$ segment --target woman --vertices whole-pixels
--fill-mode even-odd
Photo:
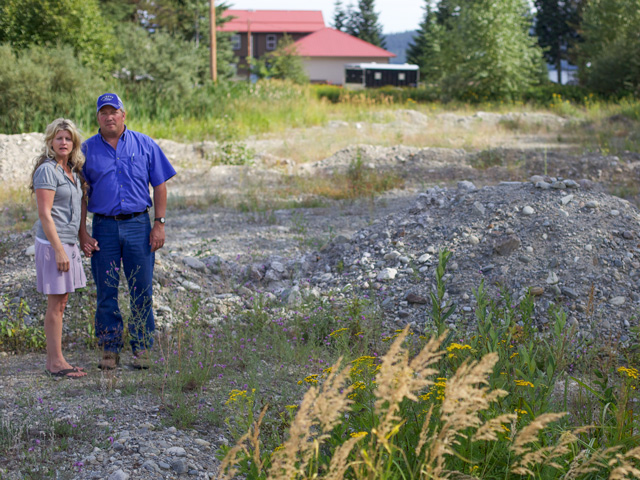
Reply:
[[[86,277],[83,269],[79,250],[76,243],[79,229],[83,181],[81,174],[84,157],[81,151],[81,139],[76,127],[70,120],[58,118],[46,128],[44,152],[36,159],[30,189],[35,192],[39,219],[36,224],[35,255],[38,291],[47,295],[47,308],[45,316],[45,328],[47,351],[46,371],[50,376],[76,378],[82,377],[87,374],[81,368],[73,366],[66,361],[62,353],[61,344],[63,315],[67,302],[69,293],[86,286]]]

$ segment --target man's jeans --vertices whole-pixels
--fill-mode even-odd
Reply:
[[[93,236],[98,242],[99,251],[95,251],[91,259],[92,271],[97,290],[97,305],[95,319],[95,330],[100,346],[106,351],[119,352],[123,345],[123,320],[118,304],[118,288],[122,266],[124,276],[128,282],[130,301],[130,312],[128,324],[131,347],[134,353],[150,348],[153,344],[154,320],[152,309],[152,283],[155,254],[151,252],[150,239],[151,226],[148,212],[127,220],[118,220],[97,215],[93,219]]]

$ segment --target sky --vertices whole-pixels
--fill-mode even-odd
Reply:
[[[416,30],[424,14],[424,0],[375,0],[375,10],[379,15],[379,20],[383,28],[383,33],[396,33],[411,30]],[[322,10],[326,26],[330,26],[333,20],[335,0],[223,0],[232,9],[275,10]],[[357,0],[341,0],[344,7],[350,4],[356,4]]]

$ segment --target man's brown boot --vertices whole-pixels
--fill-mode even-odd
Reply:
[[[104,351],[102,359],[98,363],[98,368],[105,370],[113,370],[118,366],[120,362],[120,358],[118,353],[108,351]]]
[[[135,369],[149,369],[151,362],[150,353],[146,350],[139,350],[134,354],[131,366]]]

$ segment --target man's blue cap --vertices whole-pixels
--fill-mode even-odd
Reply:
[[[99,112],[101,108],[107,105],[114,107],[116,109],[123,109],[124,107],[123,103],[117,94],[111,93],[105,93],[98,97],[97,102],[97,112]]]

